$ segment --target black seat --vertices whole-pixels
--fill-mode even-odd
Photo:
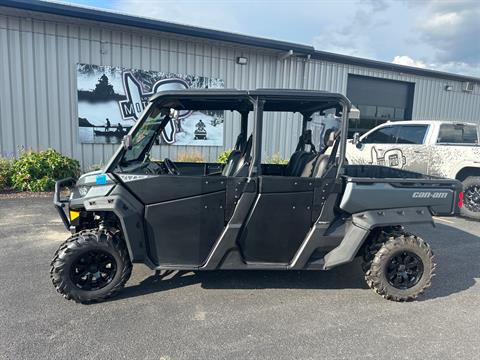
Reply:
[[[326,142],[324,150],[309,161],[307,163],[304,167],[300,176],[303,177],[312,177],[321,178],[325,174],[327,170],[334,162],[337,152],[339,144],[338,138],[336,140],[337,134],[333,132],[329,134],[329,135],[325,142]],[[326,154],[324,153],[330,146],[333,146],[331,154]]]
[[[252,136],[251,134],[249,138],[245,144],[244,137],[241,133],[237,139],[235,147],[232,151],[222,172],[223,176],[248,176],[248,167],[251,160]]]
[[[296,150],[292,155],[286,167],[284,175],[287,176],[295,176],[297,177],[301,175],[307,163],[311,161],[317,155],[315,147],[312,142],[312,134],[311,130],[306,130],[300,137],[297,145]],[[305,151],[305,145],[310,145],[310,151]]]
[[[252,135],[250,135],[245,146],[245,148],[232,175],[230,176],[240,177],[244,177],[248,176],[249,167],[251,162],[251,153],[253,140]]]
[[[222,175],[225,176],[231,176],[235,170],[242,155],[242,152],[245,146],[245,135],[244,133],[240,133],[237,138],[234,148],[231,152],[227,160],[225,167],[223,168]]]
[[[232,176],[232,175],[235,170],[242,155],[241,151],[239,150],[234,149],[230,154],[227,160],[227,162],[224,168],[223,167],[222,175],[225,176]]]

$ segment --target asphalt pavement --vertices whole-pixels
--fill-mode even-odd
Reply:
[[[431,244],[438,262],[437,274],[430,289],[417,302],[397,303],[385,300],[366,287],[358,261],[327,272],[232,271],[176,274],[156,282],[152,271],[141,265],[136,265],[126,288],[114,299],[99,304],[83,305],[68,301],[55,292],[49,277],[49,265],[55,250],[68,235],[48,198],[36,199],[0,199],[0,359],[266,359],[472,359],[480,357],[480,223],[463,219],[441,218],[436,221],[436,228],[424,225],[408,229],[423,237]]]

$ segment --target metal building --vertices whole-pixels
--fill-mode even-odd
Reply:
[[[0,0],[0,155],[4,157],[17,156],[20,148],[43,149],[52,147],[79,160],[85,169],[91,165],[105,162],[118,145],[80,143],[78,136],[77,85],[76,70],[78,64],[90,64],[188,74],[223,79],[227,88],[250,89],[265,87],[298,88],[324,90],[346,94],[361,111],[361,120],[351,126],[356,130],[362,131],[386,120],[415,119],[442,119],[480,122],[480,79],[317,51],[314,47],[169,23],[88,8],[31,0]],[[285,159],[293,150],[298,137],[299,125],[283,115],[267,123],[265,147],[265,154],[278,154]],[[233,146],[239,126],[228,113],[225,119],[223,146],[157,146],[153,155],[159,158],[168,157],[175,159],[180,152],[200,152],[206,160],[214,160],[225,149]]]

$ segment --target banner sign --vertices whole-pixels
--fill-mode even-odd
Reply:
[[[187,75],[104,66],[84,64],[77,64],[77,81],[79,136],[81,143],[119,143],[124,135],[128,132],[141,115],[151,96],[159,91],[192,88],[224,88],[224,80],[193,75]],[[193,109],[189,109],[180,113],[179,118],[170,122],[162,133],[157,143],[175,145],[216,146],[223,146],[224,122],[224,111],[197,111]]]

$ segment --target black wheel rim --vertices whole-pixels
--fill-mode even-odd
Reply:
[[[92,291],[100,289],[108,285],[113,279],[117,270],[117,265],[113,256],[107,252],[102,250],[91,250],[80,255],[76,258],[72,265],[70,273],[71,280],[77,288],[88,291]]]
[[[480,212],[480,185],[474,185],[464,189],[464,201],[463,206],[469,210],[475,212]]]
[[[424,269],[423,267],[423,263],[419,256],[409,251],[402,251],[392,256],[387,265],[387,279],[390,285],[398,289],[404,290],[412,287],[416,285],[422,277]]]

